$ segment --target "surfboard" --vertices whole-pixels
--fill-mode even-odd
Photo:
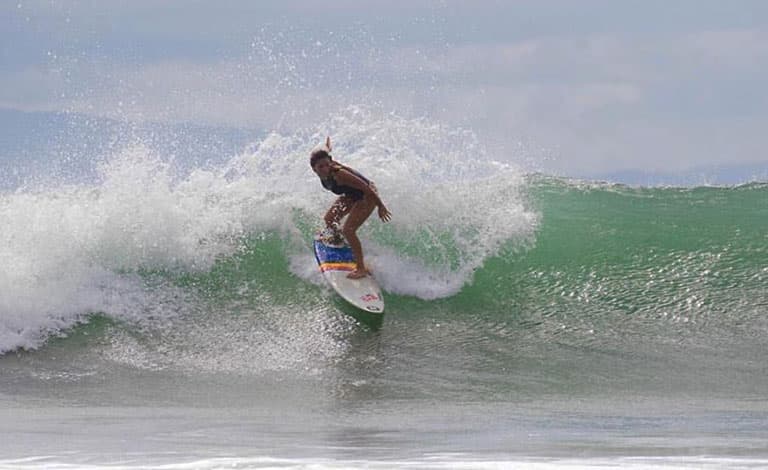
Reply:
[[[373,277],[369,276],[359,279],[350,279],[346,276],[355,269],[354,257],[351,249],[346,243],[340,244],[335,244],[323,239],[318,233],[314,240],[314,252],[321,273],[330,286],[346,301],[357,308],[372,313],[384,313],[384,307],[383,295],[380,288]]]

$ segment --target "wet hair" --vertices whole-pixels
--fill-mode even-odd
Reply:
[[[310,166],[313,168],[318,161],[324,158],[327,158],[332,161],[332,156],[325,150],[316,150],[311,153],[310,160]]]

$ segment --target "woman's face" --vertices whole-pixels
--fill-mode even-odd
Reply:
[[[326,158],[322,158],[317,161],[313,167],[313,169],[317,175],[323,178],[327,178],[329,176],[331,169],[331,163],[330,159]]]

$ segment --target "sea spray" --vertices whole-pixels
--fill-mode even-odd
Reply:
[[[323,191],[308,164],[308,150],[327,135],[333,136],[335,157],[373,179],[396,218],[388,225],[372,218],[360,231],[373,266],[386,291],[428,299],[451,296],[472,280],[475,270],[503,247],[530,246],[539,216],[527,208],[524,177],[513,167],[494,162],[471,132],[449,128],[423,119],[410,119],[351,106],[309,129],[286,136],[273,132],[223,163],[177,173],[166,158],[140,143],[123,148],[99,164],[97,183],[58,185],[0,195],[0,219],[5,227],[0,256],[0,351],[39,347],[50,334],[60,333],[95,312],[135,324],[147,321],[143,312],[153,310],[152,318],[173,317],[200,310],[188,288],[183,295],[169,293],[181,289],[174,278],[185,273],[208,272],[215,264],[240,252],[246,239],[274,233],[286,240],[281,255],[290,259],[291,272],[310,281],[319,279],[313,269],[308,241],[334,197]],[[168,272],[162,283],[148,278],[146,272]],[[154,308],[161,298],[166,309]]]

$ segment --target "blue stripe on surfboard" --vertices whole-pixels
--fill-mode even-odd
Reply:
[[[350,247],[346,246],[342,247],[334,247],[328,246],[319,241],[314,240],[315,256],[318,264],[328,263],[349,262],[354,262],[354,256]]]

